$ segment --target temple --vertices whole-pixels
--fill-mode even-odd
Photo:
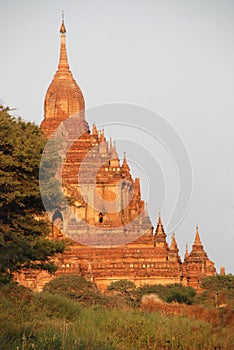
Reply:
[[[63,19],[60,31],[61,38],[59,63],[58,68],[46,93],[44,107],[44,119],[41,124],[41,130],[48,139],[62,135],[62,151],[64,155],[61,169],[59,173],[62,178],[62,192],[71,199],[69,206],[65,208],[58,208],[46,210],[53,225],[52,237],[68,237],[71,243],[69,250],[57,257],[58,270],[56,276],[67,274],[75,274],[84,276],[96,283],[97,287],[103,290],[113,281],[121,279],[131,280],[138,286],[144,284],[163,284],[180,283],[198,288],[202,277],[216,274],[214,263],[210,261],[201,243],[198,228],[196,228],[195,240],[190,253],[186,250],[183,262],[180,257],[175,235],[172,235],[170,246],[167,242],[167,237],[160,214],[155,230],[152,226],[145,203],[141,198],[140,179],[133,179],[125,154],[121,165],[117,150],[116,145],[106,139],[104,130],[98,130],[94,124],[91,130],[85,118],[85,104],[82,92],[74,79],[69,67],[66,49],[66,31]],[[30,288],[39,289],[51,278],[42,273],[27,281]]]

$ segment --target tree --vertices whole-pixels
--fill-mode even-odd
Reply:
[[[59,176],[57,173],[61,171],[62,158],[61,158],[60,154],[63,150],[62,149],[62,140],[58,137],[51,137],[44,148],[44,151],[41,160],[39,175],[41,197],[43,201],[44,206],[48,212],[52,212],[66,208],[67,204],[72,202],[71,198],[65,197],[62,188],[62,178],[59,182]]]
[[[137,300],[139,303],[144,295],[155,294],[162,300],[167,303],[176,302],[180,303],[193,304],[194,300],[195,300],[196,292],[192,287],[186,287],[179,284],[175,284],[163,285],[158,284],[156,285],[146,285],[142,286],[137,289]]]
[[[120,280],[113,282],[109,285],[107,289],[110,291],[114,291],[118,292],[122,295],[126,295],[134,291],[136,287],[134,283],[132,281],[126,280]]]
[[[48,224],[40,195],[39,184],[39,173],[40,161],[44,146],[46,141],[41,134],[40,129],[34,124],[29,122],[25,122],[20,118],[16,119],[10,115],[10,109],[0,106],[0,278],[5,281],[11,279],[13,272],[25,268],[44,269],[52,272],[57,269],[51,258],[57,253],[63,252],[65,245],[65,241],[53,241],[46,239],[50,229]]]
[[[229,275],[219,275],[211,276],[203,278],[201,285],[202,288],[212,291],[217,292],[223,289],[224,290],[230,290],[232,294],[234,290],[234,276],[231,274],[227,274]]]
[[[229,304],[233,309],[234,311],[234,277],[231,273],[226,275],[219,275],[204,277],[201,283],[201,286],[204,290],[202,294],[200,296],[200,302],[213,305],[218,306],[221,304]]]
[[[196,295],[196,291],[191,287],[187,287],[177,284],[173,285],[167,287],[169,288],[166,287],[167,292],[166,301],[167,302],[169,303],[172,302],[184,303],[189,305],[192,304]]]

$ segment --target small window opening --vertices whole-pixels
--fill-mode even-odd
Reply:
[[[100,212],[99,215],[99,223],[103,223],[103,216],[104,216],[102,212]]]

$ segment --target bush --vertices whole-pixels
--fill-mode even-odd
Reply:
[[[152,294],[156,294],[159,298],[165,302],[169,303],[174,302],[189,304],[189,305],[193,303],[196,295],[196,291],[191,287],[185,287],[179,284],[175,284],[173,285],[146,285],[141,287],[137,289],[137,302],[139,303],[144,295]]]
[[[170,303],[173,302],[184,303],[189,305],[193,304],[194,298],[196,295],[196,291],[191,287],[184,287],[180,285],[173,285],[175,286],[168,287],[168,292],[166,298],[166,302]]]
[[[113,282],[108,286],[107,290],[112,291],[120,292],[123,295],[125,295],[129,293],[134,291],[136,289],[136,285],[131,281],[127,280],[120,280]]]
[[[69,298],[73,299],[81,303],[88,304],[97,304],[102,303],[102,296],[95,285],[95,284],[87,280],[82,276],[72,275],[67,276],[62,276],[55,279],[46,284],[43,290],[44,292],[48,292],[53,294],[57,294],[61,296],[65,296]]]
[[[197,299],[198,302],[206,305],[210,305],[218,307],[226,304],[234,310],[234,276],[230,274],[228,275],[219,275],[207,277],[202,280],[201,286],[204,290],[203,292]]]

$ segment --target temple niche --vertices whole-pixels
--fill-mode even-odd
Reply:
[[[99,288],[104,290],[113,281],[121,279],[127,279],[132,281],[137,285],[158,283],[163,284],[180,283],[198,288],[201,277],[216,274],[214,263],[210,261],[201,243],[197,228],[194,243],[190,255],[187,250],[183,263],[180,257],[175,235],[172,235],[170,244],[167,243],[167,236],[163,226],[162,219],[159,214],[157,228],[153,228],[144,202],[141,197],[140,179],[132,177],[128,163],[126,153],[121,164],[115,143],[106,139],[104,130],[98,130],[94,124],[91,129],[85,118],[85,104],[82,92],[74,79],[69,67],[66,49],[66,31],[64,21],[62,21],[61,30],[60,55],[58,68],[46,93],[44,107],[44,118],[41,124],[41,129],[45,136],[49,139],[58,137],[59,131],[63,139],[63,162],[59,173],[62,179],[62,192],[71,199],[69,206],[65,209],[51,211],[49,215],[52,222],[54,237],[68,237],[72,243],[70,249],[56,259],[59,267],[56,275],[75,274],[82,275],[94,281]],[[40,278],[39,289],[44,285]]]

